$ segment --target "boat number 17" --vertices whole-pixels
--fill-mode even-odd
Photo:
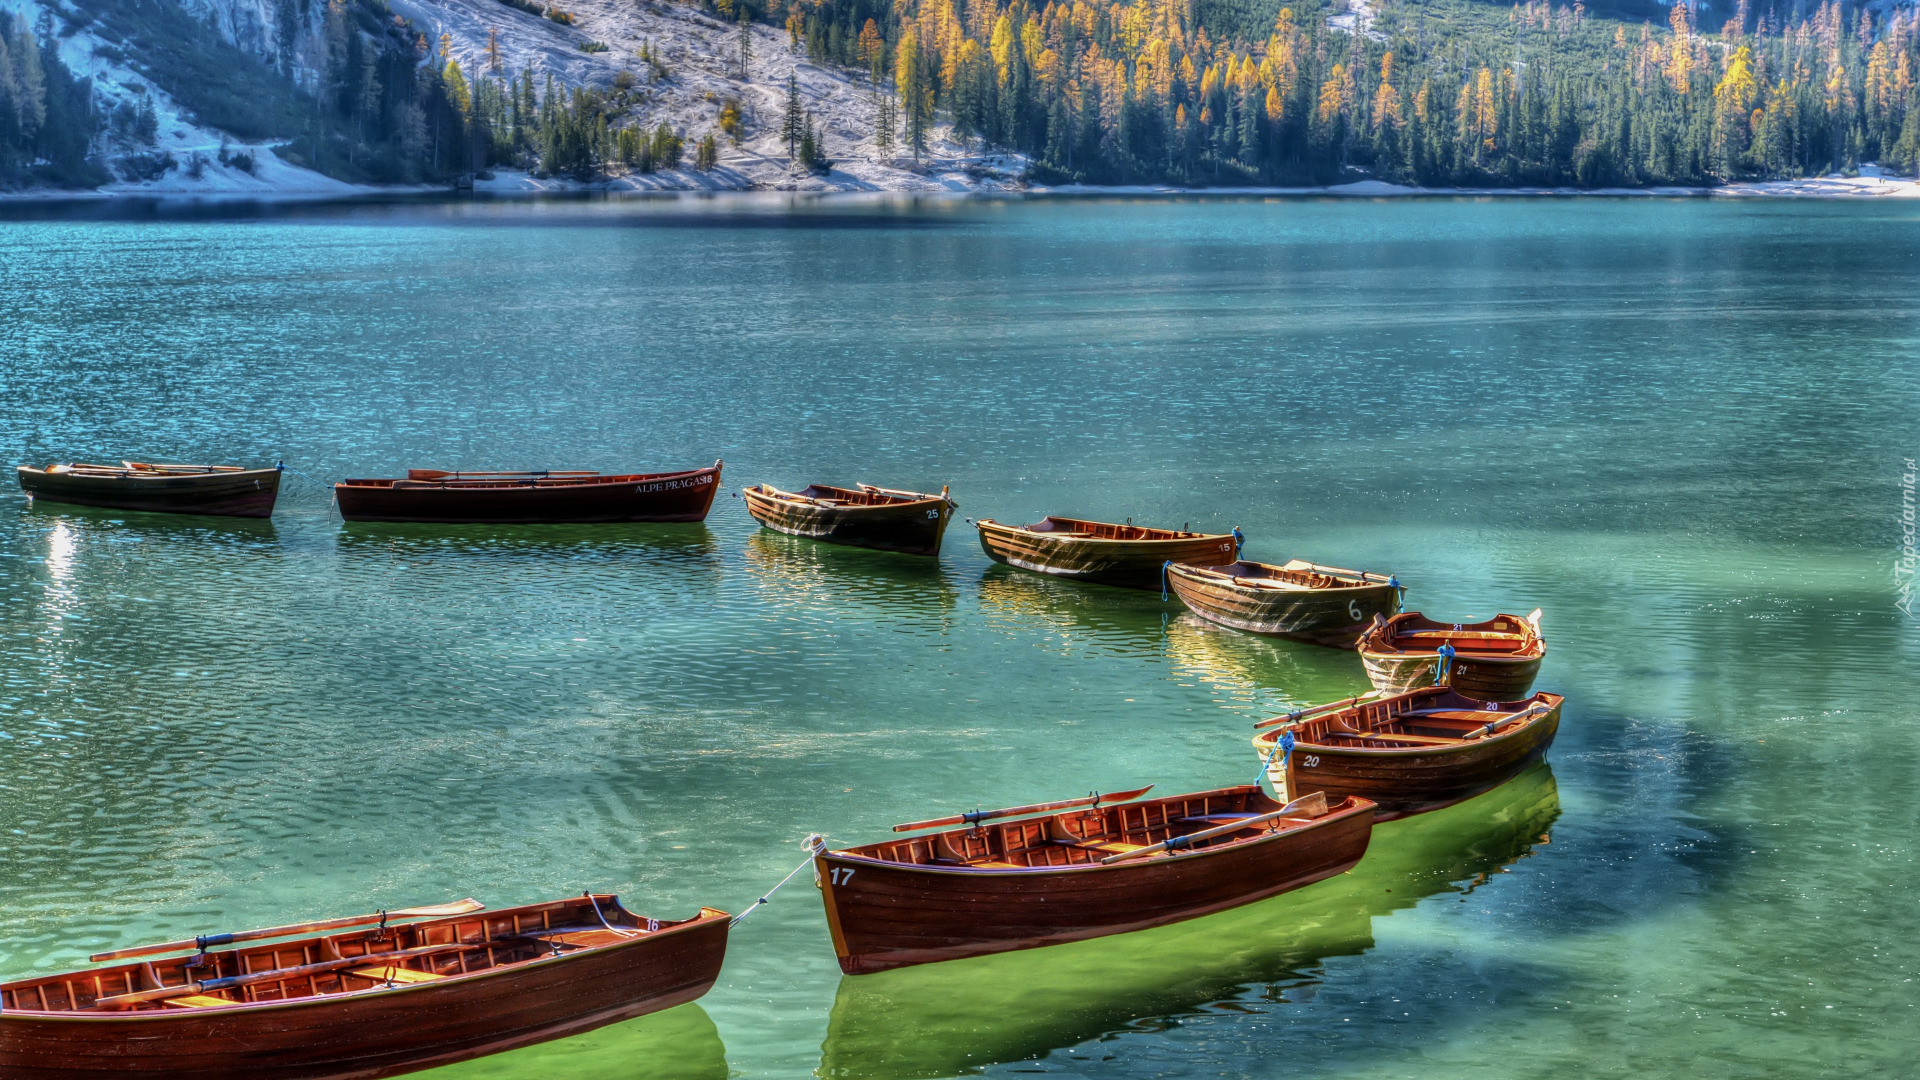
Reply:
[[[855,868],[831,868],[830,873],[831,883],[837,886],[849,883],[855,872]]]

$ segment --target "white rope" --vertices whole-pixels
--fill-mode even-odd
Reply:
[[[803,870],[813,863],[814,859],[826,848],[827,838],[820,834],[810,834],[801,842],[808,850],[808,858],[782,879],[771,889],[757,900],[744,911],[730,920],[729,926],[736,926],[761,906],[769,903],[772,895]]]

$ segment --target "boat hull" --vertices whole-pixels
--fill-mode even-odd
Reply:
[[[983,520],[977,523],[982,549],[995,561],[1027,570],[1070,579],[1157,592],[1162,586],[1162,569],[1167,561],[1205,566],[1228,564],[1236,558],[1236,545],[1231,536],[1203,534],[1187,539],[1120,541],[1079,539],[1029,531]]]
[[[1545,757],[1557,733],[1561,708],[1557,705],[1512,733],[1444,747],[1420,748],[1353,748],[1301,742],[1280,760],[1271,760],[1267,769],[1275,790],[1283,794],[1324,790],[1329,799],[1350,796],[1368,799],[1378,804],[1377,820],[1384,821],[1444,808],[1496,789]],[[1273,743],[1255,739],[1255,752],[1266,761]]]
[[[749,514],[763,526],[785,534],[842,545],[936,557],[955,506],[949,500],[937,496],[922,500],[870,506],[823,507],[806,505],[792,500],[772,498],[751,487],[743,492]]]
[[[183,475],[123,476],[59,473],[23,466],[17,469],[21,488],[32,500],[134,511],[253,518],[269,518],[275,506],[281,471],[269,469]]]
[[[336,499],[343,519],[354,522],[473,524],[516,524],[696,522],[705,520],[720,482],[720,466],[682,472],[615,477],[593,482],[552,482],[474,486],[432,485],[393,486],[389,481],[347,481],[335,486]]]
[[[726,946],[728,919],[720,914],[590,953],[557,957],[476,977],[319,999],[266,1002],[226,1009],[94,1014],[0,1012],[0,1075],[10,1080],[125,1080],[129,1077],[191,1076],[198,1080],[294,1080],[386,1077],[482,1056],[582,1032],[691,1001],[705,993],[717,978]]]
[[[1398,609],[1399,588],[1387,584],[1303,590],[1282,590],[1241,585],[1183,571],[1181,566],[1168,567],[1167,582],[1170,589],[1196,616],[1249,633],[1283,637],[1331,647],[1352,649],[1371,624],[1375,614],[1391,615]]]
[[[1514,701],[1525,697],[1531,691],[1542,662],[1541,657],[1512,660],[1457,656],[1451,665],[1446,683],[1465,696],[1491,701]],[[1440,658],[1433,654],[1397,655],[1374,654],[1362,650],[1362,657],[1368,677],[1376,689],[1388,694],[1399,694],[1435,684]]]
[[[1373,821],[1373,805],[1362,802],[1300,828],[1258,840],[1167,858],[1057,868],[990,870],[908,865],[829,852],[816,857],[816,869],[838,958],[845,974],[856,975],[913,965],[1052,945],[1147,929],[1237,907],[1311,884],[1352,868],[1366,852]]]

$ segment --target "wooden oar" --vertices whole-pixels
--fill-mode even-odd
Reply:
[[[325,931],[380,923],[392,919],[433,918],[455,916],[485,909],[485,905],[474,899],[470,898],[453,903],[397,910],[232,933],[201,936],[193,939],[136,947],[93,954],[89,959],[93,963],[195,949],[202,950],[219,945],[287,936],[299,933]]]
[[[963,824],[972,825],[982,821],[1098,804],[1104,802],[1112,803],[1125,802],[1138,798],[1152,789],[1153,784],[1140,789],[1103,795],[1097,794],[1075,799],[987,811],[977,811],[970,813],[892,826],[894,832],[901,832]]]
[[[1349,708],[1360,703],[1382,696],[1382,692],[1376,690],[1334,703],[1302,709],[1256,723],[1254,727],[1256,731],[1271,727],[1294,723],[1306,718],[1328,712]]]
[[[1461,736],[1463,741],[1492,736],[1510,724],[1521,721],[1529,721],[1548,708],[1541,703],[1535,703],[1518,712],[1493,714],[1497,717],[1484,726]]]
[[[159,999],[189,996],[265,982],[299,978],[359,965],[389,966],[396,960],[444,952],[481,948],[485,943],[454,942],[366,955],[220,978],[193,981],[179,986],[150,989],[98,998],[92,1007],[111,1009]]]
[[[1181,836],[1170,837],[1167,841],[1100,859],[1102,865],[1137,859],[1160,852],[1189,846],[1194,842],[1247,829],[1283,817],[1317,817],[1326,815],[1327,807],[1324,792],[1316,792],[1289,803],[1279,810],[1246,818]]]

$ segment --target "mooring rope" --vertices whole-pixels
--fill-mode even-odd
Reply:
[[[1453,660],[1456,654],[1455,648],[1448,642],[1441,645],[1437,651],[1439,661],[1436,671],[1434,685],[1446,685]]]
[[[1172,564],[1172,560],[1163,561],[1162,574],[1162,598],[1163,602],[1169,601],[1169,579],[1168,581],[1169,569]]]
[[[328,510],[330,520],[337,503],[337,492],[334,486],[311,476],[302,471],[285,464],[284,459],[276,462],[276,468],[305,480],[321,488],[329,494]]]
[[[771,896],[803,870],[813,863],[814,859],[826,848],[827,839],[823,834],[808,834],[802,843],[808,850],[808,858],[788,874],[744,911],[732,917],[728,926],[736,926],[761,906],[769,903]]]
[[[1261,769],[1254,782],[1254,786],[1258,787],[1262,779],[1268,777],[1273,757],[1276,752],[1282,753],[1281,766],[1283,771],[1296,741],[1291,730],[1283,732],[1263,760]],[[1290,720],[1297,722],[1301,715],[1301,710],[1294,710],[1289,716]],[[1277,792],[1280,786],[1275,784]]]

